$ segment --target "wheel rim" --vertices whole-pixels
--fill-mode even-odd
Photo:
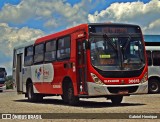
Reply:
[[[154,83],[151,83],[151,88],[150,86],[151,90],[151,91],[156,92],[157,92],[159,88],[158,89],[158,84],[156,82],[152,82]]]
[[[69,88],[68,91],[68,99],[70,100],[72,97],[72,88]]]

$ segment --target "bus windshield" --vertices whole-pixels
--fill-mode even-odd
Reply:
[[[0,68],[0,78],[5,78],[5,72],[6,74],[5,68]]]
[[[104,71],[117,70],[135,70],[139,69],[143,67],[145,63],[144,50],[141,37],[129,35],[124,36],[117,35],[119,36],[107,36],[101,35],[97,36],[91,36],[90,40],[91,50],[91,61],[93,66],[99,69]]]

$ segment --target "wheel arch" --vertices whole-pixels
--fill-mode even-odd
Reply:
[[[156,92],[155,90],[155,92],[151,90],[149,90],[148,91],[148,93],[157,93],[160,92],[160,78],[159,76],[150,76],[148,79],[148,84],[149,82],[148,86],[148,90],[150,88],[151,87],[150,83],[151,85],[154,80],[158,81],[157,84],[159,88],[159,90]]]
[[[26,81],[26,92],[27,94],[28,84],[31,83],[32,83],[32,79],[30,78],[29,77]]]
[[[150,76],[148,79],[149,82],[151,79],[158,79],[156,80],[160,81],[160,77],[158,76]],[[159,81],[159,83],[160,83],[160,82]]]
[[[68,76],[65,76],[62,81],[62,95],[63,93],[65,88],[68,88],[64,86],[66,86],[70,83],[72,83],[72,84],[74,91],[74,95],[78,94],[77,93],[77,88],[76,90],[74,86],[76,85],[72,82],[74,81]]]

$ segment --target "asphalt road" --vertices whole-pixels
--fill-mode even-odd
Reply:
[[[122,102],[119,106],[113,106],[110,100],[106,100],[105,98],[99,98],[81,99],[81,100],[78,106],[70,106],[63,103],[60,96],[46,97],[42,102],[34,103],[28,102],[27,98],[25,98],[23,94],[19,95],[14,91],[13,90],[10,90],[0,93],[0,113],[34,113],[38,114],[45,113],[59,113],[59,115],[62,115],[62,122],[63,120],[63,113],[83,113],[84,115],[89,113],[93,113],[93,116],[97,115],[94,113],[118,113],[113,116],[118,116],[118,114],[125,113],[150,113],[148,114],[156,113],[160,113],[160,94],[154,94],[136,95],[128,96],[124,97],[123,101]],[[75,115],[79,117],[80,114]]]

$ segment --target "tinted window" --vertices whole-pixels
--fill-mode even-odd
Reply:
[[[44,52],[44,44],[38,44],[40,45],[36,45],[35,48],[35,54],[39,54]]]
[[[160,66],[160,51],[154,51],[152,52],[153,58],[153,65],[156,66]]]
[[[5,68],[0,68],[0,78],[4,78],[6,74],[5,75],[6,71]]]
[[[33,64],[33,46],[30,46],[25,48],[25,53],[24,64],[25,66],[29,66]]]
[[[70,57],[70,37],[68,36],[63,38],[62,38],[58,40],[58,44],[57,57],[59,59],[69,59]]]
[[[33,46],[31,46],[27,48],[26,55],[27,56],[33,55]]]
[[[43,62],[44,56],[44,44],[38,44],[40,45],[36,45],[35,48],[34,62],[34,63],[38,63]]]
[[[56,41],[54,40],[52,41],[50,41],[46,43],[46,48],[45,57],[45,61],[52,61],[56,59]]]
[[[152,62],[151,51],[147,51],[146,54],[147,52],[147,56],[148,66],[151,66],[152,64]]]
[[[0,72],[5,72],[5,68],[0,68]]]
[[[52,41],[50,41],[46,43],[46,52],[56,50],[56,41],[54,40]]]

